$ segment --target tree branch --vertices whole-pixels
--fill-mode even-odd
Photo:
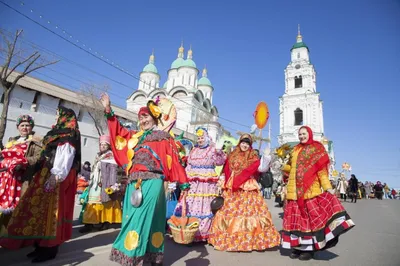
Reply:
[[[34,57],[39,53],[37,52],[34,53],[30,56],[24,60],[19,62],[10,70],[8,74],[7,73],[7,68],[5,68],[6,70],[6,74],[5,79],[7,80],[10,75],[15,71],[15,69],[24,64],[28,61]],[[35,62],[40,55],[38,57],[33,59],[32,62]]]
[[[14,53],[15,48],[18,38],[23,31],[24,30],[17,30],[17,31],[14,38],[12,45],[7,41],[8,51],[8,57],[6,61],[5,67],[3,70],[2,74],[2,78],[6,77],[7,69],[9,69]]]

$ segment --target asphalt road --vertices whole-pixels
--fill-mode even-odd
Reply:
[[[362,266],[385,265],[391,266],[400,265],[400,200],[360,200],[355,204],[347,202],[343,203],[356,225],[352,230],[340,237],[339,245],[329,250],[317,253],[314,260],[306,262],[289,259],[290,252],[279,248],[269,251],[262,252],[240,253],[222,252],[214,250],[212,246],[198,244],[191,247],[184,246],[174,243],[171,239],[166,240],[164,265],[185,266],[206,266],[210,265],[223,266],[293,265],[358,265]],[[94,232],[83,235],[78,232],[81,225],[76,221],[74,225],[74,233],[72,239],[60,247],[60,251],[56,259],[39,265],[49,266],[74,265],[92,265],[96,266],[109,265],[119,265],[109,261],[108,258],[111,246],[119,230],[117,226],[101,232]],[[20,266],[33,265],[25,255],[30,252],[31,248],[14,251],[10,251],[0,248],[0,265]],[[267,202],[272,215],[275,226],[280,230],[282,225],[282,209],[275,206],[273,200]],[[81,207],[76,205],[75,212],[77,218]]]

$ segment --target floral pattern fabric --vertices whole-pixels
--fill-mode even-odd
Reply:
[[[210,237],[208,241],[215,249],[225,251],[242,251],[263,250],[280,245],[280,234],[272,223],[272,219],[266,203],[261,195],[259,191],[252,190],[252,191],[239,190],[237,191],[227,190],[223,192],[224,201],[224,205],[216,214],[210,232]]]
[[[190,217],[195,217],[200,219],[200,225],[195,237],[195,242],[207,240],[212,221],[213,216],[210,205],[212,200],[218,195],[217,188],[218,177],[215,171],[215,166],[221,165],[225,162],[226,156],[222,151],[217,151],[213,145],[211,145],[205,148],[194,148],[189,155],[187,163],[186,172],[190,186],[190,189],[186,198],[187,210],[187,215]],[[177,214],[181,213],[182,206],[182,202],[177,204],[176,210]]]
[[[0,173],[0,213],[4,213],[4,214],[12,212],[17,205],[20,200],[22,184],[22,177],[23,171],[16,171],[15,167],[20,164],[24,169],[28,164],[28,160],[24,157],[28,147],[28,142],[17,142],[12,144],[8,145],[1,152],[4,159],[0,162],[0,168],[6,170]]]

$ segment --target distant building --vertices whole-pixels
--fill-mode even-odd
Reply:
[[[216,142],[224,135],[231,135],[222,126],[218,121],[218,112],[217,108],[213,103],[213,96],[214,88],[208,77],[207,68],[203,69],[201,77],[199,79],[199,71],[193,59],[193,52],[190,48],[184,60],[184,48],[182,44],[178,51],[177,58],[173,61],[168,71],[166,80],[162,86],[160,86],[161,77],[155,65],[155,57],[153,53],[150,57],[149,62],[140,74],[140,79],[137,90],[127,99],[127,109],[136,113],[140,107],[144,106],[148,100],[154,99],[158,96],[161,98],[165,97],[171,100],[176,107],[177,111],[177,119],[175,127],[190,134],[194,134],[195,129],[200,126],[207,128],[210,136]]]
[[[5,136],[3,140],[4,145],[11,136],[16,136],[19,134],[16,126],[16,118],[22,114],[28,114],[34,117],[35,123],[34,131],[43,137],[51,128],[55,123],[56,111],[58,106],[62,106],[73,109],[78,117],[78,122],[81,134],[82,156],[82,161],[93,161],[98,150],[98,141],[99,137],[92,119],[88,114],[84,107],[80,104],[83,96],[77,92],[66,89],[32,77],[27,76],[19,80],[17,85],[11,94]],[[114,112],[122,123],[131,123],[135,126],[137,122],[137,115],[131,112],[113,105]],[[3,107],[3,96],[2,95],[0,104],[0,111]],[[0,84],[0,93],[3,95],[3,87]],[[13,74],[10,78],[11,81],[17,75]]]

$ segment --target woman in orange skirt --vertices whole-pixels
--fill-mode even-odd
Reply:
[[[224,190],[223,194],[224,200],[224,205],[215,215],[210,231],[210,236],[208,241],[215,249],[223,251],[242,251],[263,250],[280,245],[280,236],[272,222],[272,219],[266,203],[261,195],[257,179],[259,172],[267,172],[270,159],[269,150],[268,148],[260,160],[256,151],[252,149],[252,138],[248,133],[241,136],[238,146],[235,149],[229,156],[224,166],[223,172],[225,177]]]

